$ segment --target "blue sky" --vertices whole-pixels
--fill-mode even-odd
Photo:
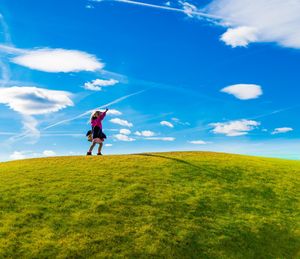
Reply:
[[[84,136],[89,127],[87,123],[90,111],[98,107],[107,107],[112,110],[103,123],[105,132],[108,136],[104,150],[104,154],[131,153],[153,151],[204,150],[247,154],[296,159],[300,159],[299,122],[299,88],[300,80],[298,71],[300,54],[300,4],[292,0],[283,1],[263,0],[162,1],[146,0],[142,2],[122,0],[101,1],[15,0],[2,0],[0,7],[0,160],[57,155],[84,155],[89,145]]]

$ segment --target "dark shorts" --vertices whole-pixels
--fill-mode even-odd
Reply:
[[[94,139],[99,139],[103,141],[107,138],[106,136],[101,129],[97,126],[95,126],[95,128],[94,126],[92,130],[93,138]]]

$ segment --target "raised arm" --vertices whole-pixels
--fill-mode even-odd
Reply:
[[[103,113],[99,116],[100,120],[103,120],[106,115],[106,114],[108,110],[107,108]]]

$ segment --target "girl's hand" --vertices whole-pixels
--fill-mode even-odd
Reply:
[[[108,108],[106,108],[106,113],[108,110]]]

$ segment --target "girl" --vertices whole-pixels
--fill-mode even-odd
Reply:
[[[92,143],[88,152],[87,151],[87,155],[92,155],[93,148],[94,148],[96,144],[99,144],[98,151],[97,155],[102,155],[101,151],[102,149],[104,140],[106,137],[102,130],[102,121],[106,115],[108,109],[106,109],[105,112],[96,111],[93,113],[92,113],[90,121],[92,127],[92,131],[93,137]]]

